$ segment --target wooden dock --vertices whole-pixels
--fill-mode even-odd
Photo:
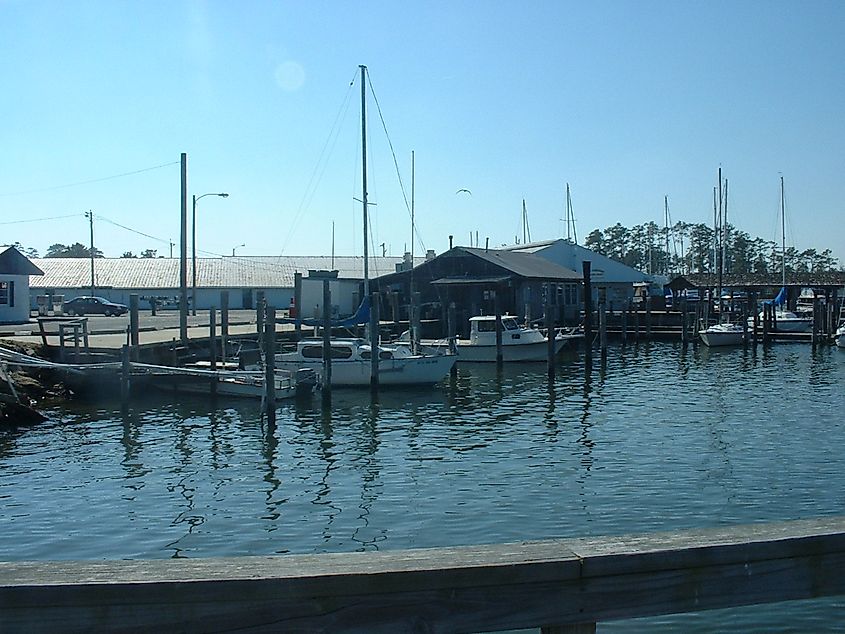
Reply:
[[[79,631],[298,632],[339,631],[362,632],[473,632],[535,627],[547,632],[594,632],[596,622],[845,594],[845,516],[809,520],[613,537],[592,537],[482,546],[357,553],[228,558],[73,562],[0,562],[0,621],[4,633],[75,632]]]

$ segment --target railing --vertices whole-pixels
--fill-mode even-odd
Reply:
[[[590,632],[601,621],[845,594],[845,517],[630,536],[569,539],[485,546],[360,553],[200,559],[125,561],[0,563],[0,628],[3,632],[116,631],[339,631],[388,632],[413,631],[464,632],[540,627],[549,632]]]

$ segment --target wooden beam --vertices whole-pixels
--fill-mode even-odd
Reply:
[[[599,621],[845,594],[845,518],[833,518],[629,536],[571,539],[482,546],[361,553],[135,561],[53,562],[0,562],[0,618],[4,632],[161,629],[195,631],[238,629],[242,631],[483,631],[537,627],[552,631],[574,623],[586,628]]]

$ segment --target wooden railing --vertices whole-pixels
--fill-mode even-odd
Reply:
[[[386,632],[421,631],[466,632],[538,627],[550,632],[591,632],[599,621],[845,594],[845,517],[627,536],[569,539],[484,546],[359,553],[201,559],[74,562],[0,562],[0,631],[7,632],[113,631],[215,631],[286,632],[339,631]]]

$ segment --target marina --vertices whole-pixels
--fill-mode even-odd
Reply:
[[[329,408],[318,400],[279,402],[275,426],[268,426],[257,408],[242,400],[219,400],[212,410],[206,397],[183,395],[177,401],[155,392],[122,415],[118,399],[60,402],[44,410],[49,419],[38,426],[0,429],[0,560],[9,561],[238,557],[255,555],[389,551],[406,548],[446,547],[708,527],[845,514],[835,482],[844,466],[845,430],[842,425],[845,355],[835,347],[794,344],[716,349],[643,341],[610,346],[607,364],[564,349],[552,380],[547,380],[544,364],[470,364],[433,387],[385,390],[374,400],[368,391],[336,390]],[[729,629],[838,631],[842,600],[824,600],[599,624],[599,631],[718,631]],[[16,537],[25,526],[29,537],[24,544]]]

